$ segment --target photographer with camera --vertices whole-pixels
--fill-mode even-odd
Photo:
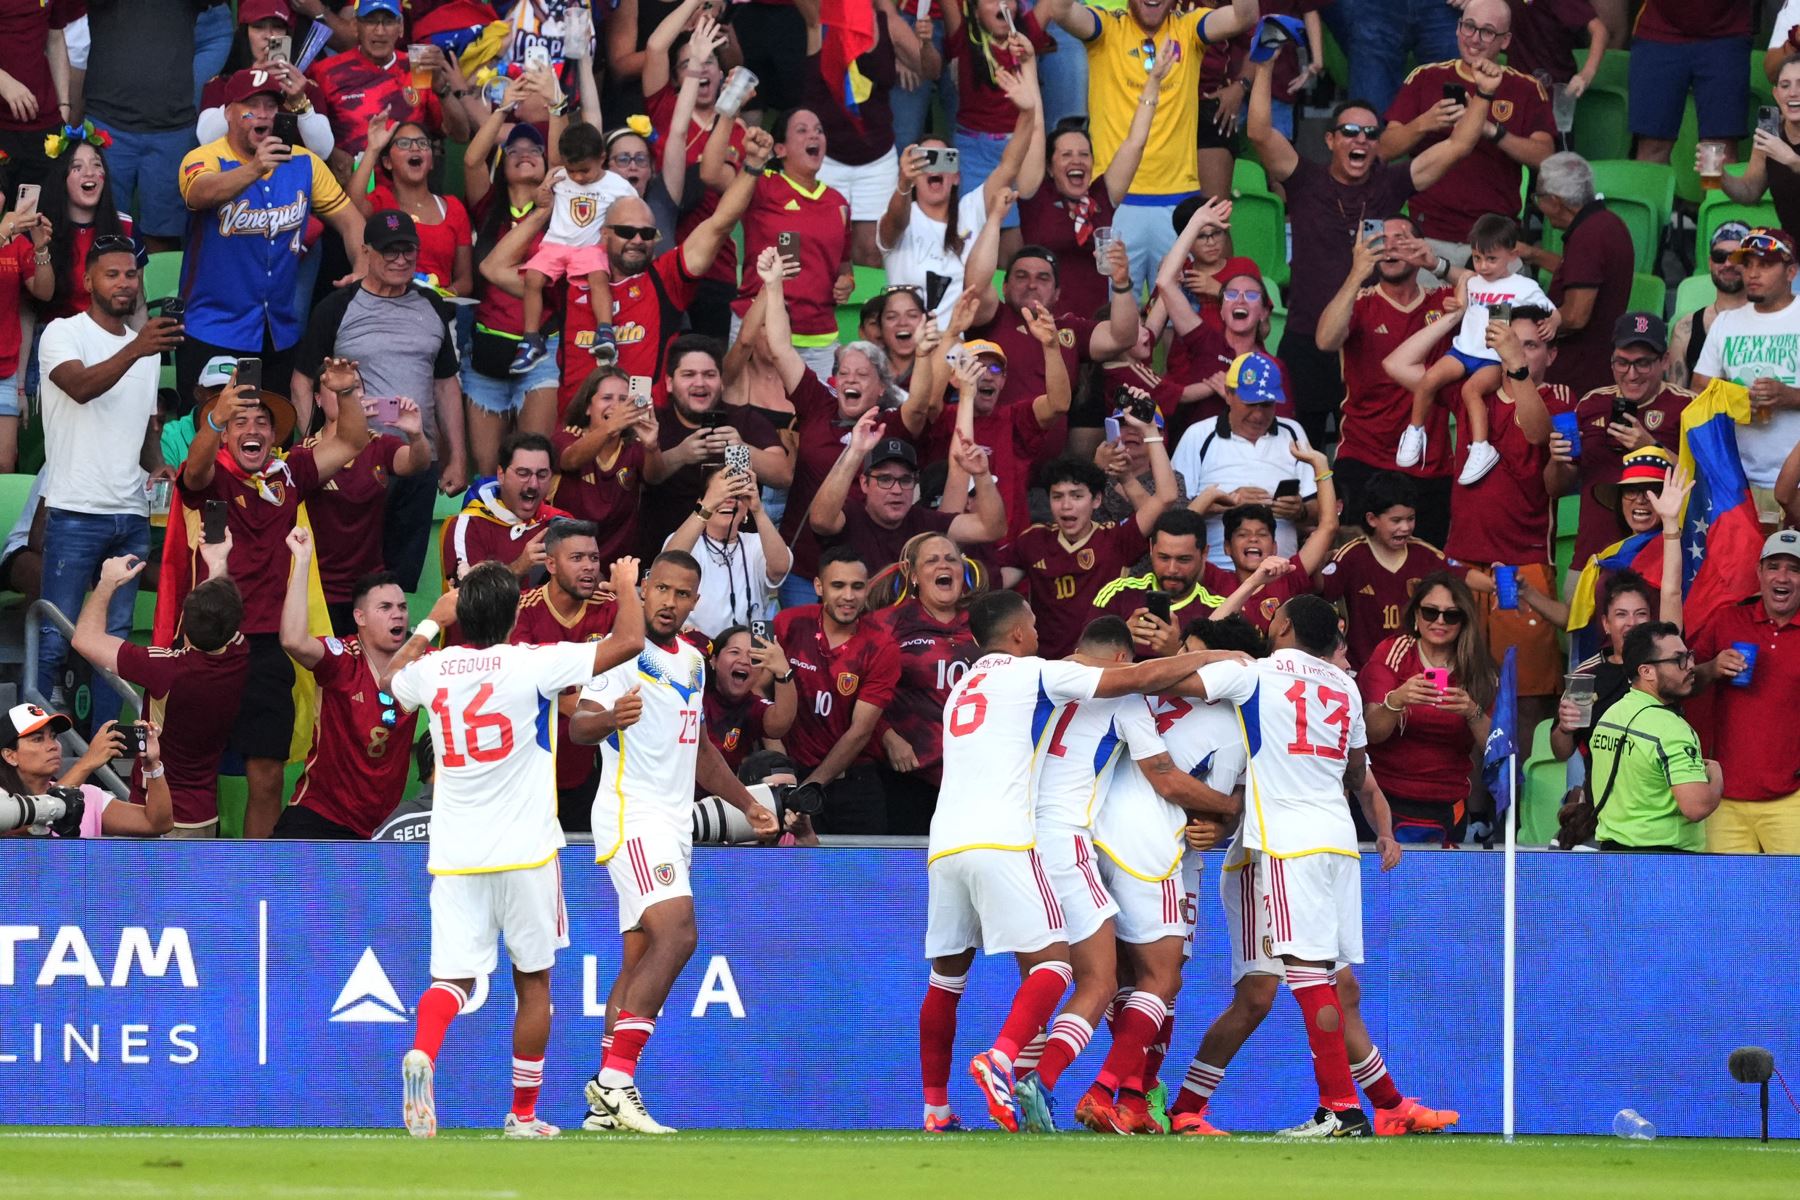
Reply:
[[[172,801],[161,760],[156,726],[148,723],[121,726],[111,721],[97,731],[87,753],[65,772],[59,735],[72,727],[69,718],[32,704],[15,705],[0,723],[0,794],[0,821],[0,832],[47,826],[57,837],[159,837],[173,827]],[[104,790],[86,782],[93,772],[123,753],[132,753],[142,762],[147,783],[143,806],[119,800]]]
[[[738,767],[737,776],[752,796],[765,801],[775,816],[781,834],[773,840],[753,830],[743,814],[716,795],[697,798],[693,809],[693,841],[702,844],[774,844],[782,847],[817,846],[819,842],[810,820],[822,807],[825,792],[820,784],[799,785],[799,769],[784,752],[764,749],[753,752]]]

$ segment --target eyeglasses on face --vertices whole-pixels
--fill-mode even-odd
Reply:
[[[428,150],[431,145],[429,138],[421,136],[413,136],[409,137],[395,137],[390,144],[395,148],[403,150]]]
[[[414,257],[418,254],[418,247],[415,243],[382,249],[378,252],[384,260],[393,261],[399,261]]]
[[[1224,237],[1226,232],[1224,229],[1216,227],[1208,227],[1200,230],[1196,236],[1196,240],[1205,240],[1210,241],[1219,239]]]
[[[1421,604],[1418,610],[1419,614],[1428,623],[1439,623],[1451,626],[1457,626],[1462,624],[1466,615],[1458,608],[1439,608],[1434,606]]]
[[[1378,140],[1381,130],[1381,125],[1375,124],[1342,123],[1334,127],[1332,131],[1340,136],[1348,138],[1365,138],[1371,140]]]
[[[655,242],[660,236],[659,230],[653,226],[643,226],[615,224],[609,226],[612,232],[622,240],[627,241],[635,239],[647,242]]]
[[[865,477],[872,486],[881,490],[895,490],[910,489],[917,484],[917,476],[913,474],[896,475],[890,474],[870,474]]]
[[[1733,246],[1729,248],[1719,247],[1713,248],[1710,253],[1710,261],[1716,265],[1722,265],[1730,262],[1737,247]]]
[[[1222,294],[1226,300],[1233,301],[1259,302],[1263,299],[1264,293],[1256,289],[1225,289]]]
[[[632,167],[641,167],[650,165],[651,159],[647,153],[625,153],[611,155],[610,160],[613,165]]]
[[[1480,25],[1472,20],[1465,18],[1458,22],[1457,27],[1458,31],[1467,37],[1480,42],[1491,42],[1503,36],[1506,32],[1491,26]]]
[[[1659,360],[1654,357],[1629,357],[1618,355],[1613,355],[1610,360],[1611,366],[1616,370],[1627,373],[1649,373],[1655,370]]]
[[[1685,650],[1671,656],[1644,660],[1645,665],[1658,664],[1667,664],[1682,670],[1689,668],[1694,662],[1694,652],[1690,650]]]

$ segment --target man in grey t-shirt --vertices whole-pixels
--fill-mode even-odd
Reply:
[[[297,351],[291,393],[302,431],[312,428],[317,376],[326,357],[344,357],[358,362],[367,397],[406,397],[418,403],[424,418],[424,433],[435,449],[435,462],[427,472],[390,479],[384,524],[384,563],[409,591],[416,588],[429,543],[436,490],[458,496],[468,484],[465,426],[452,310],[435,294],[415,285],[419,238],[412,217],[395,209],[372,213],[365,225],[366,271],[358,286],[337,290],[315,309]],[[372,419],[376,432],[398,432]]]

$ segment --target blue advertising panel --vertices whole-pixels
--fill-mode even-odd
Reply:
[[[429,881],[421,844],[12,842],[0,850],[0,1100],[40,1124],[396,1126],[400,1113],[398,1061],[412,1042],[412,1010],[427,981]],[[1636,1107],[1670,1135],[1748,1135],[1756,1128],[1755,1092],[1728,1079],[1725,1057],[1738,1044],[1762,1043],[1784,1061],[1800,1060],[1800,1001],[1790,963],[1800,940],[1800,859],[1524,854],[1519,863],[1518,1117],[1522,1133],[1605,1133],[1617,1108]],[[700,949],[676,985],[645,1054],[638,1080],[658,1117],[679,1127],[867,1128],[916,1126],[920,1112],[916,1017],[924,983],[925,872],[921,850],[720,850],[701,847],[694,859]],[[1425,851],[1385,877],[1365,859],[1364,1015],[1403,1093],[1463,1112],[1463,1130],[1497,1130],[1501,1096],[1501,855]],[[618,947],[616,901],[585,847],[563,858],[573,940],[554,972],[555,1017],[542,1110],[551,1121],[578,1122],[583,1081],[593,1071]],[[439,1115],[447,1126],[497,1127],[509,1103],[512,982],[501,970],[451,1028],[438,1068]],[[1230,1069],[1210,1114],[1225,1128],[1269,1129],[1306,1118],[1316,1096],[1297,1007],[1285,996]],[[1229,962],[1212,855],[1203,885],[1202,920],[1165,1075],[1176,1087],[1204,1028],[1229,999]],[[982,1103],[959,1066],[996,1033],[1018,976],[1009,960],[980,959],[961,1005],[952,1099],[970,1124],[985,1124]],[[1105,1053],[1104,1031],[1064,1077],[1064,1116]],[[1778,1108],[1773,1132],[1800,1137],[1800,1117]]]

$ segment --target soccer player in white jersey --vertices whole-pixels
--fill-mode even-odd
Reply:
[[[1206,807],[1218,796],[1179,766],[1164,747],[1145,696],[1130,695],[1103,700],[1070,700],[1054,705],[1036,749],[1032,781],[1038,857],[1063,913],[1075,983],[1068,1001],[1047,1032],[1030,1042],[1016,1059],[1016,1094],[1022,1123],[1027,1132],[1054,1132],[1052,1092],[1061,1074],[1087,1044],[1117,987],[1115,914],[1120,910],[1103,879],[1103,866],[1094,844],[1095,820],[1103,814],[1121,756],[1128,753],[1134,770],[1160,804]],[[1118,617],[1102,616],[1085,627],[1070,661],[1103,668],[1132,662],[1134,649],[1129,627]]]
[[[997,1124],[1011,1132],[1019,1130],[1012,1059],[1047,1024],[1072,976],[1062,912],[1036,852],[1031,780],[1033,749],[1043,736],[1054,704],[1165,690],[1214,658],[1208,654],[1186,654],[1129,666],[1101,668],[1037,658],[1036,616],[1017,592],[984,593],[969,608],[970,630],[983,653],[946,699],[942,788],[928,839],[928,923],[925,948],[933,970],[920,1015],[921,1061],[928,1129],[953,1127],[947,1091],[956,1009],[976,949],[1016,955],[1023,979],[993,1047],[975,1056],[969,1067]]]
[[[772,836],[776,831],[775,816],[745,789],[707,736],[703,712],[705,655],[680,635],[699,597],[700,565],[684,551],[666,551],[654,559],[643,587],[648,633],[642,652],[589,683],[571,720],[571,735],[578,743],[602,745],[602,770],[591,816],[597,862],[604,864],[619,900],[619,924],[624,944],[621,969],[609,993],[602,1064],[585,1088],[588,1107],[582,1128],[659,1134],[675,1132],[651,1117],[634,1082],[638,1060],[673,984],[696,948],[697,934],[689,872],[692,853],[692,810],[696,784],[743,811],[757,835]]]
[[[1303,595],[1286,601],[1269,624],[1273,654],[1255,662],[1216,663],[1200,670],[1201,689],[1208,699],[1236,704],[1249,756],[1245,806],[1239,838],[1255,867],[1255,902],[1268,916],[1269,956],[1281,960],[1287,983],[1303,1013],[1319,1091],[1319,1104],[1312,1120],[1282,1133],[1304,1137],[1369,1136],[1373,1129],[1359,1106],[1347,1056],[1342,1009],[1332,974],[1336,964],[1362,962],[1359,843],[1344,797],[1347,789],[1361,790],[1366,774],[1366,734],[1358,690],[1346,672],[1330,661],[1341,640],[1336,610],[1319,596]]]
[[[1135,763],[1119,766],[1095,825],[1094,840],[1101,853],[1102,878],[1119,904],[1118,942],[1130,988],[1117,1003],[1112,1048],[1095,1081],[1076,1106],[1076,1120],[1096,1132],[1159,1134],[1163,1128],[1151,1117],[1146,1100],[1146,1063],[1152,1043],[1166,1037],[1196,921],[1201,858],[1188,844],[1188,825],[1195,816],[1222,823],[1233,819],[1241,809],[1246,756],[1234,709],[1174,694],[1153,698],[1144,714],[1121,715],[1121,735],[1134,747],[1145,738],[1158,738],[1176,770],[1194,784],[1191,793],[1172,797],[1162,793]],[[1206,641],[1190,627],[1183,649],[1244,651],[1255,647],[1258,637],[1246,621],[1194,622],[1211,636]],[[1197,681],[1187,681],[1177,691],[1197,691]]]
[[[569,943],[557,853],[565,842],[556,814],[556,703],[559,693],[638,655],[644,639],[643,611],[632,592],[638,561],[626,557],[612,565],[612,584],[621,597],[612,633],[601,642],[532,646],[506,644],[518,615],[519,581],[503,563],[480,563],[443,596],[390,662],[379,686],[407,709],[426,708],[436,763],[428,868],[432,874],[430,970],[433,982],[418,1002],[415,1044],[403,1059],[404,1121],[413,1136],[435,1136],[434,1064],[451,1021],[466,1003],[474,983],[497,967],[496,936],[503,936],[512,965],[517,1004],[513,1038],[513,1105],[502,1126],[510,1137],[548,1137],[560,1131],[535,1116],[551,1019],[549,978],[556,951]],[[432,651],[439,628],[457,621],[466,644]]]

